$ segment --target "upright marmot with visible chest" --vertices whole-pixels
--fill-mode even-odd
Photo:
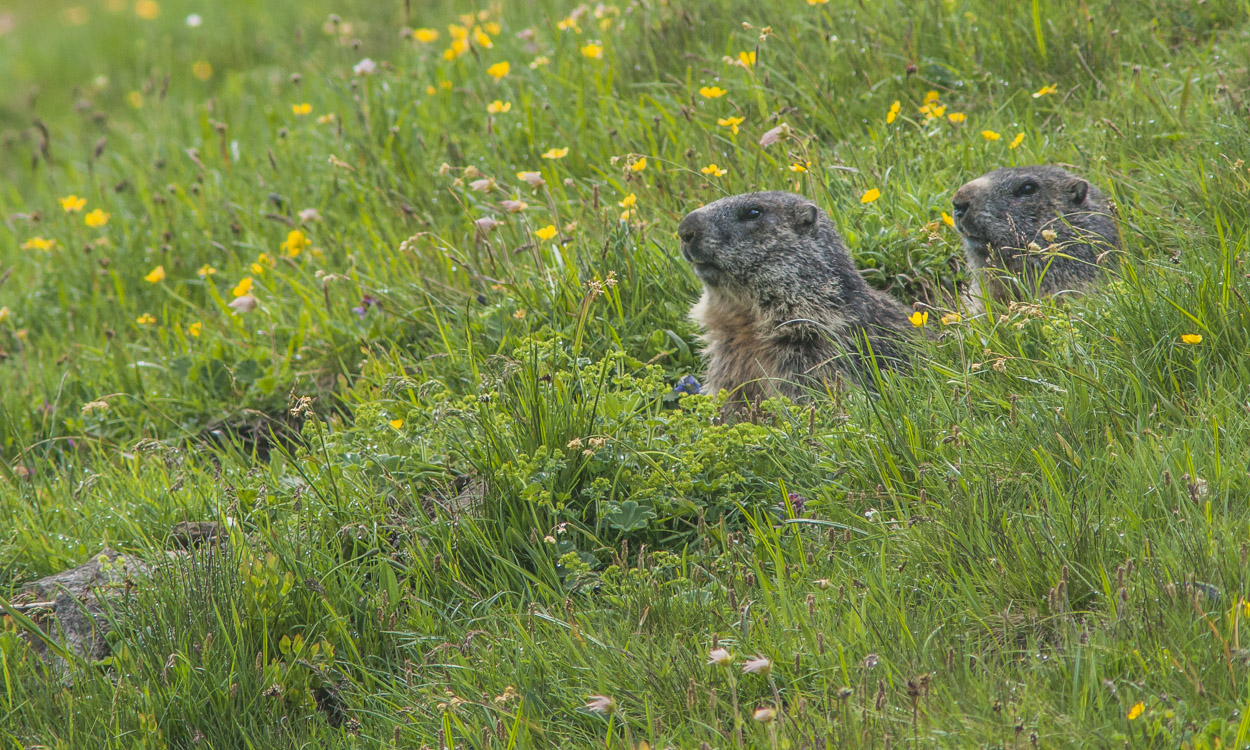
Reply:
[[[862,384],[870,381],[867,358],[870,351],[883,369],[899,365],[907,337],[913,330],[908,309],[887,294],[871,288],[858,271],[830,219],[810,199],[784,192],[764,192],[738,195],[718,200],[687,215],[678,228],[682,252],[706,288],[690,316],[704,328],[707,391],[734,390],[734,399],[752,402],[778,394],[794,398],[841,373]]]
[[[983,295],[1002,301],[1083,289],[1099,276],[1103,259],[1119,246],[1119,237],[1109,200],[1087,181],[1057,166],[1029,166],[997,169],[962,185],[953,197],[955,226],[963,238],[966,258],[974,277],[968,300],[973,310],[981,310]]]

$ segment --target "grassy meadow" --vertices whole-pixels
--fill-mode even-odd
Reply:
[[[470,748],[1247,747],[1250,737],[1250,32],[1248,0],[883,0],[632,0],[615,4],[444,1],[11,0],[0,7],[0,622],[0,748]],[[747,420],[722,422],[717,397],[682,393],[682,378],[700,375],[698,332],[686,316],[701,287],[679,254],[675,228],[685,212],[723,195],[768,188],[800,191],[828,210],[869,281],[922,312],[932,333],[908,376],[882,375],[875,396],[850,387],[803,403],[767,402]],[[1114,198],[1125,247],[1095,292],[956,317],[956,292],[968,282],[949,204],[958,185],[997,166],[1066,163]],[[23,583],[86,563],[106,547],[154,565],[152,574],[119,583],[107,609],[109,658],[44,662],[19,606]],[[221,523],[227,544],[176,555],[170,529],[186,520]]]

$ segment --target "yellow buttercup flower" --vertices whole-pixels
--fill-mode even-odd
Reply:
[[[1191,345],[1196,345],[1202,343],[1203,339],[1203,336],[1199,334],[1184,334],[1180,337],[1183,343]]]
[[[699,91],[700,95],[706,98],[718,98],[724,96],[728,91],[716,86],[709,87],[705,86],[700,88]]]
[[[618,205],[624,208],[633,208],[637,202],[637,198],[636,194],[631,192],[622,201],[618,202]]]
[[[146,20],[152,20],[156,18],[160,15],[160,5],[154,0],[139,0],[135,3],[134,10],[135,14],[140,18]]]
[[[947,226],[954,227],[954,218],[950,215],[943,211],[941,214],[942,220]]]
[[[486,49],[489,49],[493,48],[493,42],[490,37],[490,36],[480,29],[474,29],[473,34],[474,41],[478,42],[478,45]]]
[[[869,204],[876,200],[880,197],[880,193],[879,189],[873,188],[867,191],[862,195],[860,200],[861,204]]]
[[[110,219],[110,214],[100,209],[96,209],[84,216],[84,221],[87,226],[93,228],[98,228],[106,225]]]
[[[158,265],[153,269],[144,277],[145,281],[155,284],[163,281],[166,277],[166,272],[162,265]]]
[[[501,61],[503,62],[496,63],[488,67],[486,72],[492,77],[499,80],[507,76],[510,72],[510,62],[506,61]]]
[[[466,40],[469,34],[469,30],[467,27],[455,24],[449,24],[448,29],[449,35],[455,40]]]
[[[926,311],[915,311],[908,318],[912,325],[916,327],[923,327],[927,322],[929,313]]]
[[[81,211],[85,206],[87,202],[85,198],[81,198],[73,194],[57,200],[64,211],[72,213]]]
[[[807,161],[800,163],[794,163],[790,165],[789,169],[794,172],[808,172],[811,165],[811,161]]]
[[[389,421],[389,425],[394,429],[398,430],[402,428],[404,423],[404,419],[394,419]]]
[[[413,31],[413,38],[422,43],[431,43],[438,40],[440,36],[440,32],[438,30],[430,28],[419,28]]]
[[[1140,701],[1131,707],[1127,714],[1127,719],[1131,721],[1136,719],[1141,716],[1145,709],[1144,703]]]
[[[253,279],[250,277],[244,277],[231,291],[233,297],[241,297],[249,293],[253,287]]]
[[[206,263],[197,270],[197,275],[204,278],[217,273],[217,269]]]
[[[425,91],[428,96],[434,96],[437,92],[437,88],[432,84],[427,86]]]
[[[198,337],[201,335],[203,324],[198,321],[191,324],[187,327],[187,333],[193,337]]]
[[[1009,144],[1009,149],[1014,149],[1021,145],[1026,135],[1022,132],[1017,134]]]
[[[1002,136],[998,133],[990,130],[984,130],[980,132],[984,138],[988,140],[993,141],[999,140]]]
[[[593,42],[581,47],[580,51],[586,58],[598,60],[602,58],[603,53],[603,49],[602,45]]]
[[[926,93],[924,99],[924,103],[927,105],[932,104],[938,102],[940,98],[940,94],[935,90],[931,90]]]
[[[729,117],[727,118],[720,118],[717,120],[717,124],[723,127],[727,127],[731,128],[733,134],[738,134],[739,130],[739,125],[746,119],[743,117]]]
[[[811,6],[821,5],[825,4],[829,2],[829,0],[807,0],[808,5]]]
[[[963,123],[966,119],[966,115],[963,113],[957,113],[952,113],[947,116],[949,121],[952,123],[957,124]]]
[[[148,313],[144,313],[136,318],[135,322],[139,325],[144,325],[144,326],[153,324],[156,320],[155,317]]]
[[[940,320],[943,325],[952,325],[961,322],[962,318],[961,314],[957,313],[949,313],[942,316]]]
[[[757,57],[755,51],[741,51],[738,56],[738,60],[742,67],[749,69],[755,65]]]
[[[721,168],[714,163],[712,163],[699,170],[704,174],[710,175],[716,177],[720,177],[726,174],[727,170]]]
[[[542,154],[542,158],[547,159],[560,159],[566,157],[569,151],[568,147],[564,147],[562,148],[552,148]]]
[[[495,100],[488,105],[487,108],[488,113],[493,114],[507,113],[511,110],[512,106],[511,102],[504,102],[500,100]]]
[[[1050,85],[1044,86],[1036,92],[1032,93],[1032,98],[1039,98],[1043,96],[1057,93],[1057,84],[1052,84]]]
[[[41,237],[31,237],[21,245],[21,249],[32,249],[44,251],[50,250],[55,245],[55,241]]]
[[[646,169],[647,163],[647,157],[641,157],[628,166],[631,172],[640,172]]]
[[[558,231],[555,225],[548,225],[536,230],[535,235],[541,240],[546,241],[555,237]]]
[[[304,116],[310,114],[312,110],[311,104],[305,102],[303,103],[299,103],[292,105],[292,111],[297,116]]]
[[[892,103],[887,115],[886,120],[887,124],[892,124],[896,119],[901,109],[901,102],[897,100]]]
[[[193,63],[192,70],[192,74],[197,80],[206,81],[212,77],[213,71],[212,65],[208,61],[201,60]]]
[[[306,235],[301,230],[293,230],[288,233],[287,239],[281,244],[281,249],[285,252],[288,257],[296,257],[310,244]],[[261,258],[268,258],[269,256],[262,253]]]
[[[577,23],[576,19],[570,16],[557,21],[557,28],[562,31],[572,30],[577,33],[581,33],[581,29]]]

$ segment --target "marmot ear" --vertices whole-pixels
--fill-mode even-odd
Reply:
[[[799,206],[796,210],[796,226],[804,231],[812,231],[815,227],[817,223],[820,209],[814,204],[809,203]]]
[[[1089,183],[1082,179],[1076,178],[1068,184],[1067,189],[1068,194],[1073,204],[1078,205],[1084,203],[1087,197],[1089,188]]]

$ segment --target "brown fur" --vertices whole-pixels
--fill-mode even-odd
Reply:
[[[863,384],[871,382],[869,348],[882,370],[901,365],[907,335],[913,332],[907,309],[889,295],[871,288],[856,269],[830,219],[809,200],[790,193],[768,192],[730,196],[688,214],[679,227],[683,253],[705,285],[705,292],[690,316],[704,328],[705,388],[708,392],[731,390],[736,399],[754,402],[777,394],[799,399],[812,387],[826,387],[843,375]]]

